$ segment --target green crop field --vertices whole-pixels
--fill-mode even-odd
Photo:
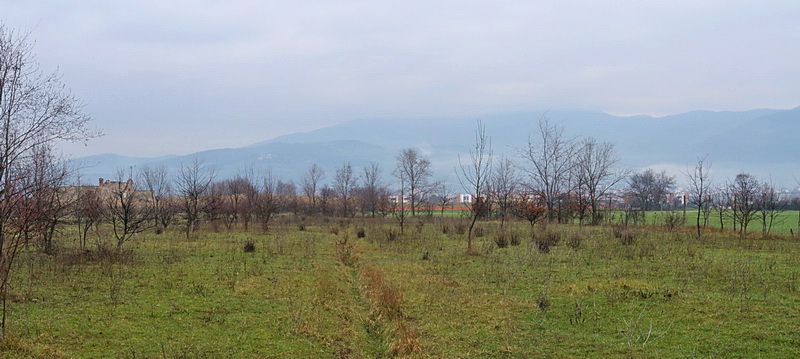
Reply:
[[[256,358],[366,358],[399,357],[464,358],[595,357],[764,357],[787,358],[800,356],[800,243],[788,238],[763,239],[707,232],[699,241],[690,231],[551,225],[531,231],[527,224],[515,223],[500,236],[495,222],[482,222],[474,251],[467,254],[463,223],[457,219],[411,220],[404,235],[398,235],[395,221],[340,220],[310,220],[302,226],[283,217],[268,234],[202,231],[195,239],[185,240],[179,231],[140,235],[120,252],[78,251],[65,239],[56,255],[43,255],[31,249],[19,257],[9,304],[8,335],[0,350],[0,358]],[[513,239],[515,244],[500,248],[495,241]],[[243,250],[249,240],[254,244],[252,253]]]
[[[791,235],[798,230],[798,216],[800,216],[800,211],[794,210],[789,210],[778,213],[769,230],[769,234],[786,235]],[[676,210],[674,211],[648,211],[646,214],[646,223],[650,225],[663,225],[666,217],[671,215],[678,216],[683,219],[683,210]],[[707,224],[707,228],[719,229],[723,227],[726,230],[732,230],[733,226],[733,222],[728,211],[724,216],[721,224],[719,213],[711,212]],[[687,210],[685,216],[685,221],[681,222],[686,226],[691,227],[696,227],[697,215],[697,210]],[[758,234],[762,233],[762,224],[760,218],[755,218],[748,224],[748,233]],[[615,222],[620,221],[623,215],[623,212],[612,212],[610,221]],[[704,226],[704,222],[701,216],[701,226]]]

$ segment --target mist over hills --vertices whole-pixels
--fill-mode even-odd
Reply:
[[[800,131],[800,107],[788,110],[762,109],[733,112],[697,111],[661,117],[645,116],[617,116],[601,112],[583,111],[543,111],[490,114],[471,118],[463,117],[428,119],[367,119],[350,121],[312,131],[281,136],[240,148],[212,149],[184,156],[169,156],[154,158],[136,158],[110,154],[84,157],[72,160],[81,165],[83,182],[92,184],[98,177],[113,178],[117,168],[127,169],[144,165],[165,166],[174,173],[181,165],[199,156],[218,170],[218,178],[228,178],[248,167],[257,173],[271,169],[274,175],[285,180],[299,180],[311,164],[318,163],[327,173],[326,180],[331,180],[337,167],[348,161],[358,170],[373,161],[381,165],[387,178],[395,165],[394,157],[400,149],[410,147],[418,149],[431,158],[436,178],[456,182],[454,171],[459,155],[465,159],[473,143],[476,120],[480,119],[486,126],[496,156],[517,157],[517,149],[525,146],[530,135],[535,141],[539,119],[544,116],[561,125],[569,136],[591,136],[599,140],[612,142],[624,166],[636,169],[651,167],[668,170],[682,181],[680,171],[694,164],[698,157],[707,156],[707,160],[713,163],[712,171],[717,182],[722,182],[739,172],[746,171],[785,186],[794,186],[794,176],[800,177],[800,165],[795,154],[800,148],[793,136]]]

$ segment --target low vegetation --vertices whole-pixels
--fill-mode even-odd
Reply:
[[[467,220],[441,218],[417,230],[389,236],[397,224],[380,219],[353,219],[350,224],[305,217],[303,231],[297,218],[279,216],[268,234],[238,229],[214,232],[206,228],[189,240],[181,231],[147,232],[120,251],[109,245],[84,250],[67,239],[75,235],[64,233],[52,255],[25,250],[13,279],[7,337],[0,349],[0,357],[60,358],[65,357],[329,357],[352,358],[395,357],[687,357],[796,357],[800,349],[800,332],[795,324],[800,287],[800,242],[786,238],[743,237],[729,233],[708,233],[698,241],[690,229],[670,231],[643,228],[564,225],[531,226],[518,222],[506,223],[502,233],[495,222],[481,222],[484,235],[473,239],[476,251],[464,252],[464,237],[441,229],[458,227]],[[522,240],[518,245],[497,245],[501,237],[510,244],[512,233]],[[104,225],[98,238],[108,234]]]

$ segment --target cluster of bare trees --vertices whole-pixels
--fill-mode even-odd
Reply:
[[[646,211],[658,210],[661,211],[668,205],[668,194],[671,193],[675,186],[675,178],[669,175],[664,171],[658,172],[649,168],[641,172],[633,173],[627,179],[627,189],[625,193],[627,208],[625,223],[632,220],[634,224],[642,222],[644,224]]]
[[[599,224],[602,218],[602,202],[614,187],[626,178],[628,171],[621,168],[612,144],[589,138],[580,139],[567,137],[562,128],[543,117],[539,122],[538,132],[530,138],[526,147],[518,150],[521,160],[516,163],[508,158],[494,159],[490,137],[487,133],[484,124],[478,121],[474,146],[470,149],[468,158],[460,158],[456,171],[460,185],[471,200],[466,204],[470,217],[467,244],[471,250],[472,231],[478,218],[493,216],[500,220],[501,228],[510,215],[523,218],[532,225],[545,219],[549,221],[571,221],[576,216],[581,222],[588,218],[590,224]],[[445,182],[430,182],[432,174],[430,160],[416,149],[403,149],[397,156],[395,169],[392,173],[396,183],[392,204],[392,213],[397,218],[402,229],[407,215],[414,216],[420,214],[420,206],[438,202],[441,209],[454,201],[451,191]]]
[[[646,210],[663,210],[666,206],[673,210],[676,205],[689,206],[696,211],[694,224],[697,238],[701,237],[703,230],[709,226],[712,213],[716,214],[719,228],[724,231],[728,222],[733,226],[732,230],[744,235],[753,222],[760,224],[763,236],[769,234],[774,226],[783,218],[780,214],[789,207],[789,200],[782,197],[774,184],[770,181],[760,181],[754,175],[747,173],[739,173],[731,180],[715,186],[711,175],[711,165],[704,156],[696,161],[694,168],[684,171],[685,180],[688,185],[686,192],[679,193],[671,202],[668,195],[675,188],[675,178],[663,171],[659,172],[649,169],[631,175],[628,179],[628,187],[626,191],[627,203],[630,209],[640,210],[642,215]]]
[[[28,167],[37,171],[34,175],[22,176],[27,180],[40,182],[50,190],[40,190],[35,197],[26,198],[26,216],[37,219],[28,221],[22,230],[27,238],[42,238],[33,242],[49,249],[52,244],[51,238],[58,224],[71,223],[77,227],[79,245],[85,249],[90,235],[96,231],[99,224],[108,223],[118,249],[141,232],[152,229],[157,233],[161,233],[180,219],[187,237],[192,237],[201,224],[206,223],[216,230],[242,228],[249,231],[255,224],[261,231],[268,231],[272,219],[280,213],[335,215],[349,217],[362,213],[385,215],[391,211],[388,201],[390,192],[382,177],[382,170],[377,163],[371,163],[358,177],[352,165],[346,163],[337,169],[332,185],[323,184],[324,172],[318,165],[312,165],[302,182],[304,195],[300,195],[294,182],[276,178],[271,171],[257,174],[251,169],[243,170],[233,178],[217,180],[214,167],[198,158],[183,164],[173,175],[164,167],[142,166],[136,174],[133,169],[119,170],[113,180],[100,181],[97,186],[67,186],[69,172],[63,167]],[[39,161],[46,161],[48,157],[42,157]]]
[[[49,246],[56,230],[57,220],[64,208],[61,202],[58,188],[62,186],[67,177],[66,169],[53,152],[52,146],[60,141],[83,141],[98,134],[87,127],[89,118],[82,113],[82,104],[66,90],[57,73],[47,74],[41,72],[32,52],[32,43],[28,41],[27,36],[10,30],[0,23],[0,296],[3,313],[0,325],[0,339],[4,336],[8,282],[15,258],[21,249],[34,237],[41,238],[45,246]]]
[[[500,219],[501,229],[509,215],[514,215],[529,222],[531,226],[542,220],[565,222],[577,217],[581,223],[588,217],[591,224],[599,224],[601,219],[601,202],[618,183],[625,179],[627,172],[619,167],[619,160],[610,143],[597,141],[591,137],[580,139],[566,136],[562,127],[551,123],[546,116],[539,120],[538,133],[530,137],[527,146],[518,150],[521,160],[518,164],[507,158],[501,158],[495,163],[490,138],[486,132],[485,125],[478,120],[474,145],[469,152],[469,160],[459,158],[459,165],[455,171],[464,190],[473,197],[468,205],[470,216],[467,244],[468,250],[472,250],[472,236],[475,223],[479,218],[493,215]],[[395,173],[401,184],[401,190],[407,187],[411,194],[412,216],[414,203],[413,181],[408,165],[414,157],[406,155],[405,150],[398,158],[398,168]]]
[[[470,229],[478,218],[494,213],[503,222],[510,213],[526,220],[532,225],[543,220],[550,222],[567,222],[576,220],[580,223],[600,224],[603,219],[603,207],[612,207],[612,191],[621,194],[613,205],[624,204],[638,220],[644,220],[646,211],[683,208],[685,221],[687,205],[696,211],[694,222],[698,238],[709,224],[712,213],[717,212],[723,230],[726,221],[732,222],[734,231],[744,234],[751,223],[758,222],[764,235],[769,234],[789,202],[781,197],[774,184],[769,181],[760,181],[751,174],[741,173],[724,185],[715,188],[710,174],[710,163],[704,158],[699,158],[693,169],[687,169],[684,173],[688,188],[686,192],[674,193],[676,181],[674,176],[648,168],[640,172],[633,172],[621,167],[612,144],[590,138],[575,138],[565,135],[564,129],[543,117],[538,124],[538,131],[530,137],[527,146],[519,150],[521,160],[516,164],[508,159],[502,159],[495,164],[492,157],[491,143],[483,125],[479,121],[474,146],[470,151],[469,161],[460,162],[456,170],[463,189],[472,195]],[[467,235],[469,247],[472,231]],[[398,180],[409,181],[407,176]]]
[[[160,233],[180,218],[187,237],[192,237],[200,224],[206,221],[214,230],[242,228],[249,231],[255,224],[262,231],[268,231],[272,218],[281,213],[351,217],[358,215],[392,215],[397,219],[402,231],[408,216],[431,215],[453,203],[452,190],[444,181],[432,181],[431,160],[417,149],[408,148],[399,151],[393,172],[394,184],[384,182],[382,168],[375,162],[357,171],[349,162],[338,166],[330,184],[324,182],[326,173],[318,164],[311,165],[301,180],[300,190],[294,182],[277,178],[269,171],[256,175],[252,169],[245,169],[233,178],[218,181],[213,167],[198,158],[184,164],[172,175],[163,167],[141,167],[135,177],[132,169],[118,171],[116,179],[98,187],[80,186],[68,193],[63,190],[69,170],[51,164],[60,162],[41,153],[36,159],[38,165],[26,167],[36,172],[24,177],[34,185],[52,189],[39,191],[22,208],[37,209],[25,213],[37,221],[27,221],[22,233],[25,238],[39,238],[35,242],[48,252],[59,224],[70,222],[78,226],[79,242],[85,248],[90,231],[102,222],[109,224],[118,249],[140,232],[151,229]],[[649,169],[631,174],[620,166],[612,145],[592,138],[567,138],[560,127],[543,118],[539,122],[539,132],[531,137],[526,148],[520,150],[521,160],[517,163],[507,158],[494,158],[485,126],[479,122],[475,134],[475,144],[456,169],[459,181],[470,200],[463,204],[469,213],[468,248],[472,248],[472,232],[478,219],[492,216],[500,221],[501,230],[510,216],[521,218],[533,225],[539,222],[577,222],[595,225],[602,223],[604,207],[609,206],[611,190],[626,180],[625,203],[644,218],[644,211],[675,207],[667,201],[675,185],[675,177]],[[681,202],[697,208],[696,225],[699,237],[714,211],[733,222],[734,229],[744,233],[752,222],[758,220],[765,234],[769,232],[784,207],[773,185],[757,181],[752,175],[742,174],[723,188],[713,189],[708,164],[702,158],[692,171],[685,171],[691,190]]]
[[[760,223],[762,235],[768,235],[772,230],[774,225],[778,223],[784,218],[780,215],[789,207],[789,201],[781,196],[775,185],[770,181],[759,181],[754,175],[747,173],[739,173],[733,180],[718,188],[714,192],[710,192],[706,206],[718,213],[720,221],[720,227],[724,229],[724,223],[728,218],[732,223],[732,230],[744,235],[752,222]],[[704,224],[707,225],[707,219]]]
[[[257,174],[251,169],[244,169],[233,178],[216,180],[216,169],[198,158],[183,164],[178,172],[172,175],[163,167],[152,168],[145,166],[139,170],[138,176],[123,177],[124,171],[119,171],[118,178],[99,190],[84,190],[74,205],[74,217],[79,226],[84,239],[92,225],[103,219],[111,224],[119,246],[141,231],[154,228],[159,234],[180,217],[185,225],[185,235],[191,238],[202,223],[208,223],[214,230],[242,228],[249,231],[254,225],[263,231],[268,231],[272,219],[280,213],[333,215],[352,217],[358,213],[387,214],[389,189],[382,179],[380,166],[376,163],[370,164],[359,177],[351,164],[346,163],[338,168],[332,184],[324,184],[325,171],[314,163],[301,180],[302,196],[293,180],[285,181],[274,176],[271,171]]]
[[[494,159],[491,141],[484,124],[478,121],[474,146],[470,149],[468,158],[460,158],[456,173],[461,186],[470,199],[466,204],[470,216],[467,245],[471,250],[473,229],[477,220],[484,217],[496,216],[502,228],[510,215],[523,218],[532,225],[542,220],[555,221],[570,221],[577,216],[581,222],[588,217],[590,224],[599,224],[602,218],[602,202],[614,187],[626,178],[628,171],[621,168],[612,144],[589,138],[580,139],[567,137],[562,128],[543,117],[539,122],[538,133],[530,138],[526,147],[518,150],[521,160],[517,163],[507,158]],[[451,191],[445,181],[431,182],[432,171],[430,159],[415,149],[402,149],[396,158],[396,167],[392,173],[396,184],[391,203],[391,212],[398,220],[402,231],[406,217],[419,215],[421,207],[433,208],[435,202],[441,210],[454,201]]]
[[[591,224],[599,224],[602,218],[600,209],[603,200],[609,195],[609,191],[626,178],[629,172],[619,166],[619,160],[611,143],[598,141],[590,137],[581,139],[568,137],[561,126],[552,123],[545,117],[539,120],[538,133],[530,137],[527,146],[519,151],[523,160],[521,167],[526,179],[522,184],[529,193],[530,200],[538,199],[544,204],[546,218],[550,221],[570,221],[574,215],[582,222],[588,217]],[[527,218],[535,214],[528,211]]]
[[[231,179],[215,183],[212,188],[212,199],[208,218],[216,228],[220,218],[228,230],[240,224],[248,231],[253,223],[263,232],[268,232],[271,220],[280,212],[292,212],[297,213],[297,190],[294,182],[286,182],[276,178],[270,170],[257,177],[252,170],[247,170]]]

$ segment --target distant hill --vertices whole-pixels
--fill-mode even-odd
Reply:
[[[739,125],[722,129],[718,132],[711,134],[703,145],[707,149],[724,149],[717,152],[720,160],[731,161],[754,162],[780,164],[780,163],[799,162],[800,148],[800,107],[791,110],[775,112],[762,116],[755,120],[746,122]]]
[[[454,168],[458,163],[458,155],[466,156],[472,143],[477,119],[482,119],[492,140],[495,155],[515,157],[518,149],[526,145],[529,136],[535,137],[539,118],[546,115],[552,122],[561,124],[570,136],[589,136],[613,143],[624,164],[633,168],[652,166],[664,168],[674,173],[694,163],[699,156],[706,156],[714,165],[713,169],[720,181],[740,171],[746,171],[791,185],[793,175],[800,175],[800,167],[794,156],[800,149],[793,138],[800,130],[800,108],[788,110],[761,109],[736,112],[697,111],[661,117],[645,116],[617,116],[593,111],[549,111],[490,114],[471,118],[461,117],[430,119],[368,119],[356,120],[312,131],[281,136],[241,148],[213,149],[186,156],[174,156],[155,158],[133,158],[110,154],[80,158],[74,160],[85,165],[84,178],[112,176],[116,168],[147,165],[164,165],[174,172],[195,155],[216,166],[220,178],[230,177],[248,166],[258,172],[271,169],[277,177],[298,180],[313,162],[321,165],[332,179],[335,168],[349,160],[357,169],[373,161],[381,164],[387,177],[393,168],[395,155],[401,148],[414,147],[430,156],[438,179],[446,179],[455,183]]]
[[[393,154],[382,147],[358,141],[339,140],[315,143],[267,143],[239,148],[218,149],[208,150],[185,156],[173,156],[154,158],[137,158],[107,154],[80,158],[72,160],[82,168],[82,177],[87,179],[85,183],[93,183],[98,177],[113,178],[117,169],[121,168],[127,171],[130,167],[136,168],[145,165],[156,167],[164,166],[172,173],[177,173],[182,164],[189,164],[195,156],[214,166],[218,178],[229,178],[244,170],[251,169],[257,174],[271,170],[275,176],[286,180],[297,179],[314,163],[319,163],[331,174],[337,166],[347,161],[358,168],[368,165],[372,161],[384,163],[390,162]]]

